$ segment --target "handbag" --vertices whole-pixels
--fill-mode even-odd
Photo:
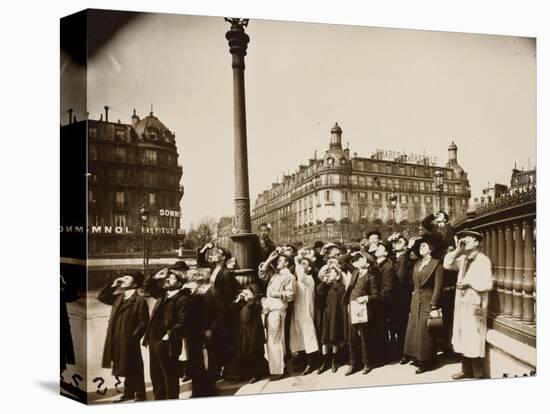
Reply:
[[[442,309],[440,307],[439,309],[433,310],[430,311],[427,321],[427,329],[431,332],[435,332],[440,331],[443,327]]]

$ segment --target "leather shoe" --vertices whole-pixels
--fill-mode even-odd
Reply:
[[[415,374],[421,374],[423,373],[431,370],[431,368],[426,366],[421,365],[416,369]]]
[[[120,403],[128,401],[130,401],[134,400],[134,397],[132,396],[123,395],[120,399],[114,400],[113,403]]]
[[[302,373],[302,377],[303,376],[307,375],[313,372],[313,369],[311,365],[307,365]]]
[[[344,375],[347,376],[349,376],[359,371],[359,370],[356,366],[350,365],[350,366],[347,371],[346,371]]]
[[[362,375],[365,375],[372,371],[372,369],[369,365],[365,365],[362,371]]]
[[[455,374],[451,377],[453,380],[457,380],[473,378],[473,376],[471,375],[469,375],[461,371],[461,372]]]
[[[400,365],[404,365],[412,361],[411,360],[409,357],[404,356],[400,359],[399,363]]]

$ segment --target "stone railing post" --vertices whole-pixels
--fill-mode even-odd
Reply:
[[[535,320],[534,303],[534,295],[536,287],[535,288],[534,276],[535,264],[533,250],[534,246],[533,233],[533,224],[531,220],[526,220],[523,225],[525,234],[524,259],[524,270],[525,274],[523,280],[523,308],[522,321],[528,324],[533,324]]]
[[[514,258],[513,289],[513,308],[512,315],[513,319],[520,320],[522,319],[523,309],[523,284],[524,262],[523,237],[523,231],[522,224],[517,222],[513,224],[514,242]]]

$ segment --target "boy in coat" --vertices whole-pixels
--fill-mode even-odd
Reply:
[[[355,252],[351,254],[351,263],[354,269],[349,284],[346,289],[343,299],[343,303],[347,308],[354,301],[360,304],[366,304],[368,320],[375,321],[375,306],[378,299],[378,289],[374,275],[368,271],[374,264],[374,260],[372,256],[366,255],[360,252]],[[371,370],[368,352],[369,330],[368,331],[369,322],[363,323],[351,324],[351,315],[350,317],[349,346],[350,364],[349,368],[345,375],[351,375],[359,370],[359,360],[363,365],[363,374],[368,374]]]
[[[145,400],[144,368],[140,345],[140,341],[144,334],[149,321],[148,305],[145,298],[137,292],[143,281],[143,275],[138,272],[127,272],[124,276],[116,278],[112,283],[108,283],[99,293],[98,300],[103,303],[111,306],[111,311],[107,329],[107,333],[104,348],[102,364],[103,368],[112,368],[112,375],[124,377],[124,392],[121,398],[114,402],[121,402],[131,400],[141,401]]]
[[[457,235],[459,242],[458,247],[453,251],[448,253],[444,259],[444,265],[446,269],[458,271],[457,288],[455,299],[453,332],[452,341],[455,352],[462,354],[462,371],[452,376],[453,379],[474,378],[485,378],[484,368],[485,346],[487,323],[488,294],[492,286],[491,260],[478,249],[483,236],[477,231],[465,230]]]

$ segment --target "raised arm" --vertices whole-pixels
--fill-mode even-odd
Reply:
[[[105,285],[99,293],[97,297],[98,300],[103,303],[107,305],[113,305],[118,296],[113,294],[117,288],[117,282],[120,278],[116,278],[112,283],[109,283]]]

